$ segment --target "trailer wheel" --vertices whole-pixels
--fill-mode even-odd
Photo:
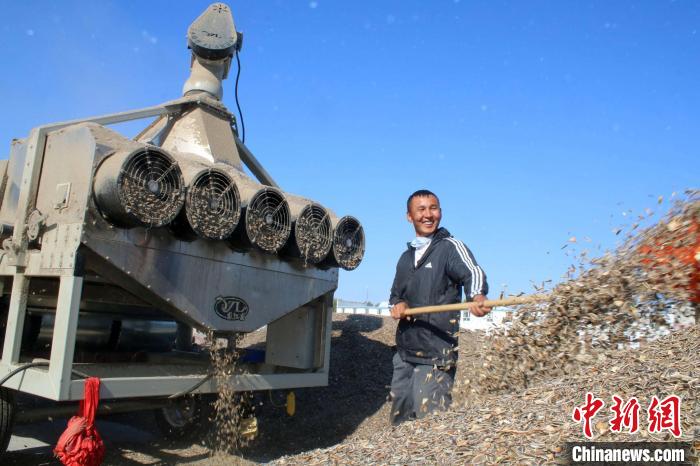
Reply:
[[[0,387],[0,455],[6,451],[11,437],[14,423],[15,411],[16,411],[15,406],[14,395],[12,391],[8,389]]]
[[[179,398],[172,400],[167,406],[154,410],[155,419],[156,423],[164,436],[170,439],[180,439],[201,431],[201,429],[194,428],[201,422],[206,420],[208,415],[207,404],[201,396],[184,396]]]

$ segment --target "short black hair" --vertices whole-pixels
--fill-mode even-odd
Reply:
[[[429,190],[425,189],[421,189],[416,191],[409,196],[407,200],[406,207],[407,205],[407,212],[410,212],[410,206],[411,200],[415,197],[425,197],[434,196],[438,201],[439,203],[439,199],[438,196]]]

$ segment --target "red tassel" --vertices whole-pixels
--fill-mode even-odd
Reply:
[[[85,380],[84,389],[84,398],[80,403],[78,414],[69,420],[66,429],[58,440],[54,453],[65,466],[99,466],[103,461],[105,449],[104,444],[94,425],[95,416],[99,401],[99,394],[100,378],[92,377]]]

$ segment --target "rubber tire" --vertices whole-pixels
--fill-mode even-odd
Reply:
[[[14,420],[16,411],[16,407],[14,397],[14,393],[9,389],[0,387],[0,455],[2,455],[7,449],[11,437],[14,424]]]
[[[182,439],[201,432],[201,429],[195,428],[203,421],[207,420],[209,412],[207,401],[200,396],[189,397],[185,396],[172,401],[168,407],[159,408],[154,410],[155,421],[163,436],[168,439]]]

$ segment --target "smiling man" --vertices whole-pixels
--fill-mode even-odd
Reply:
[[[414,226],[416,237],[399,259],[391,292],[390,300],[392,318],[400,319],[396,336],[397,351],[393,358],[393,371],[391,394],[393,402],[390,418],[393,425],[412,418],[421,418],[431,411],[446,409],[451,402],[451,391],[455,377],[457,356],[457,342],[459,330],[459,311],[440,313],[423,314],[407,317],[404,313],[410,307],[448,304],[460,302],[463,287],[468,300],[481,303],[486,300],[488,289],[485,273],[477,263],[469,249],[460,241],[452,237],[446,229],[439,227],[442,216],[439,200],[435,194],[427,190],[420,190],[413,193],[407,200],[407,219]],[[470,312],[481,318],[491,310],[482,304]]]

